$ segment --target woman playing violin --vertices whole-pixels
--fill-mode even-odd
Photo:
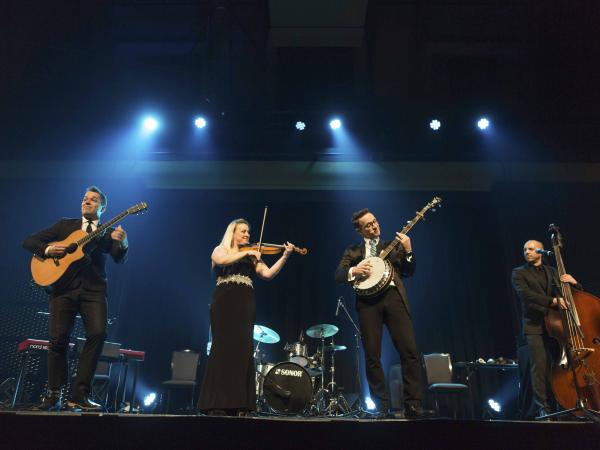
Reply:
[[[270,267],[263,261],[261,252],[256,249],[241,249],[249,244],[250,236],[250,225],[245,219],[236,219],[229,224],[220,243],[211,254],[212,266],[217,278],[210,311],[210,320],[212,332],[212,344],[199,399],[199,409],[212,414],[242,415],[256,409],[255,372],[253,356],[253,327],[255,320],[255,299],[253,285],[254,274],[265,281],[274,278],[282,269],[295,247],[288,242],[284,246],[282,256]]]

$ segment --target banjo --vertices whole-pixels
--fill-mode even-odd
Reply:
[[[372,297],[377,295],[387,287],[393,279],[394,271],[392,264],[386,259],[389,255],[399,244],[400,240],[396,237],[387,247],[380,252],[379,256],[372,256],[365,259],[371,263],[372,269],[369,277],[362,277],[356,280],[352,285],[355,292],[358,296],[365,297]],[[439,197],[434,197],[427,205],[417,212],[414,218],[407,223],[401,231],[402,234],[407,234],[419,220],[424,219],[425,213],[429,210],[435,211],[435,208],[441,206],[442,199]]]

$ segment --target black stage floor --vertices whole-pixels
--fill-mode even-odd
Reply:
[[[194,449],[240,448],[245,449],[336,449],[340,448],[369,449],[399,448],[406,449],[539,449],[583,450],[600,448],[600,425],[578,422],[535,422],[444,420],[439,419],[418,421],[400,420],[377,420],[338,418],[281,418],[246,417],[240,418],[161,415],[98,414],[20,412],[0,412],[0,447],[14,449],[129,449],[133,448]]]

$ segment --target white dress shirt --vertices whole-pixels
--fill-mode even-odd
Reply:
[[[80,228],[84,231],[87,231],[88,221],[88,219],[84,217],[82,217],[82,228]],[[96,230],[99,224],[99,219],[97,219],[91,221],[92,232]]]

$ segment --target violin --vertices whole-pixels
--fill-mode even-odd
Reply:
[[[265,255],[273,255],[278,254],[285,250],[285,245],[273,244],[267,243],[263,243],[259,245],[257,242],[253,244],[246,244],[239,247],[239,251],[258,251]],[[294,246],[294,251],[302,255],[306,255],[309,251],[305,248],[302,248]]]

